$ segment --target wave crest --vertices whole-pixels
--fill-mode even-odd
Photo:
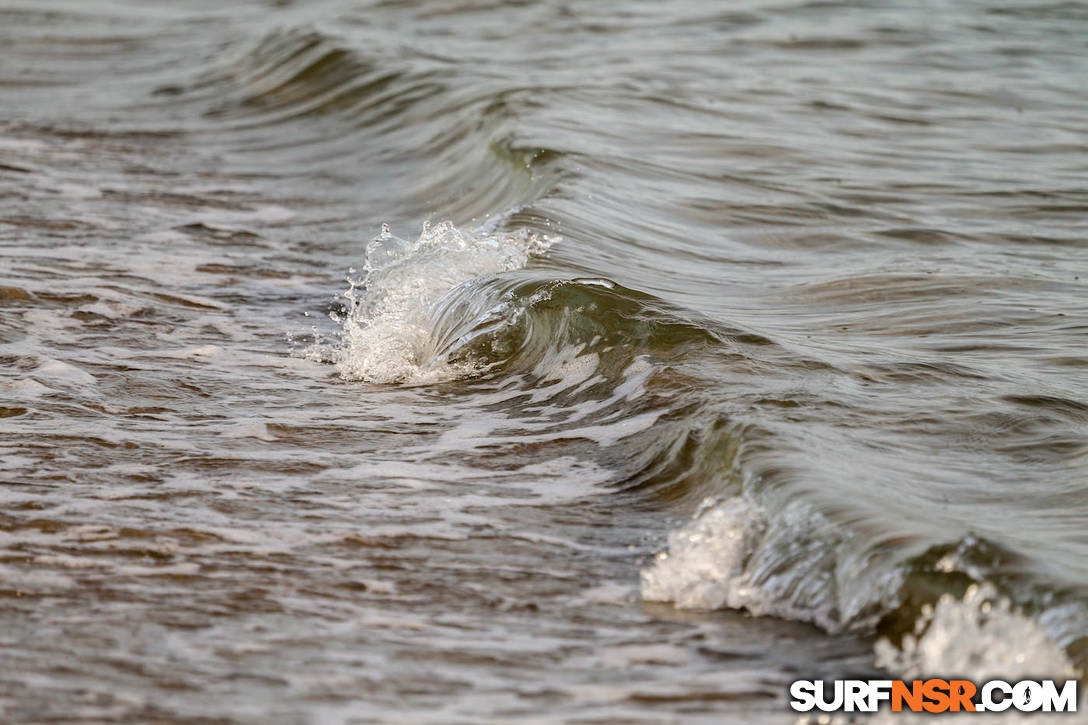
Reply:
[[[758,616],[773,616],[812,622],[831,632],[847,629],[875,633],[875,665],[909,678],[952,674],[980,681],[993,678],[1074,677],[1078,670],[1066,648],[1069,633],[1081,631],[1085,615],[1080,607],[1045,593],[1022,607],[987,578],[987,571],[968,559],[992,552],[986,543],[970,537],[949,553],[939,547],[898,566],[863,575],[859,563],[865,558],[845,535],[837,538],[828,522],[797,500],[772,515],[742,494],[722,501],[709,499],[691,521],[668,536],[668,548],[640,573],[643,600],[673,603],[677,608],[694,610],[741,609]]]
[[[350,288],[343,294],[348,303],[348,312],[337,320],[342,324],[339,343],[332,351],[332,357],[343,379],[380,383],[426,383],[457,377],[470,367],[447,364],[437,357],[432,330],[433,307],[450,291],[475,279],[524,267],[533,255],[542,253],[551,243],[550,239],[526,232],[498,233],[481,229],[471,233],[460,230],[449,221],[434,225],[425,224],[419,238],[409,242],[392,234],[387,227],[367,247],[363,276],[357,279],[349,278]]]
[[[1012,680],[1036,677],[1073,678],[1076,671],[1065,653],[1042,626],[1016,609],[1007,598],[1000,596],[992,584],[971,585],[961,599],[944,593],[934,605],[925,605],[919,615],[913,631],[905,635],[898,647],[885,637],[876,642],[877,665],[912,678],[926,676],[941,672],[950,673],[980,682],[998,678]]]

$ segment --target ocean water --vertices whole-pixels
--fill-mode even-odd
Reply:
[[[1083,3],[991,0],[866,3],[817,0],[562,2],[0,0],[0,717],[8,722],[241,723],[799,723],[786,704],[791,680],[855,676],[1073,677],[1088,668],[1088,10]]]

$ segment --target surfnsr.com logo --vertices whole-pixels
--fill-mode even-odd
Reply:
[[[798,680],[790,685],[790,707],[797,712],[876,712],[886,704],[892,712],[940,713],[947,712],[1003,712],[1011,709],[1023,712],[1076,712],[1078,703],[1076,679],[1059,683],[1053,680],[1025,680],[1013,683],[1000,680],[992,680],[979,685],[967,680],[928,679],[924,680],[837,680],[830,682],[815,680]]]

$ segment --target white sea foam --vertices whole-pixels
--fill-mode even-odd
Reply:
[[[884,638],[876,643],[877,665],[909,678],[931,676],[937,673],[951,673],[979,682],[995,679],[1016,680],[1042,677],[1051,678],[1072,678],[1075,671],[1065,653],[1036,621],[1017,611],[1007,599],[1000,596],[989,583],[971,586],[961,599],[945,593],[934,606],[925,606],[912,631],[904,636],[901,646],[897,647]]]
[[[747,563],[764,529],[763,520],[758,508],[738,496],[718,504],[707,501],[699,514],[685,526],[669,534],[669,551],[658,554],[653,565],[641,572],[642,595],[645,600],[671,602],[681,609],[708,610],[724,608],[748,610],[758,614],[767,611],[770,600],[766,594],[751,582],[747,574]]]
[[[961,599],[945,593],[935,604],[924,606],[914,627],[898,646],[884,638],[875,643],[875,665],[904,678],[952,675],[982,682],[992,679],[1065,679],[1077,676],[1073,664],[1042,623],[1047,617],[1030,618],[998,593],[991,584],[972,585]],[[828,614],[786,599],[766,582],[756,581],[761,553],[777,538],[761,508],[741,496],[721,501],[707,501],[693,520],[669,535],[668,548],[640,573],[643,600],[671,602],[678,608],[698,610],[741,609],[752,613],[812,621],[827,628],[836,628]],[[794,539],[804,538],[791,523]]]
[[[803,505],[787,505],[771,520],[760,506],[743,496],[705,501],[692,521],[669,535],[668,550],[657,555],[653,565],[641,571],[643,599],[673,603],[677,608],[697,610],[742,609],[759,616],[772,616],[814,623],[830,631],[841,629],[840,577],[836,557],[843,549],[843,541],[828,533],[826,519]],[[807,561],[812,568],[797,579],[782,571],[783,552],[787,552],[787,561]]]
[[[1038,622],[1020,612],[990,584],[971,586],[961,599],[945,593],[934,606],[925,606],[912,632],[907,634],[899,647],[883,638],[875,644],[876,664],[906,679],[923,679],[936,676],[953,676],[981,683],[996,679],[1014,683],[1021,680],[1052,679],[1062,681],[1078,676],[1075,669],[1065,653]],[[1016,725],[1050,721],[1083,722],[1066,715],[1041,715],[1010,711],[989,715],[986,721],[1001,725]],[[872,718],[873,725],[912,725],[932,722],[932,717],[922,714],[882,712]],[[950,723],[974,722],[973,714],[944,715],[939,720]],[[1082,691],[1080,709],[1085,707]]]
[[[460,371],[448,365],[433,363],[432,314],[435,303],[451,290],[475,278],[525,267],[532,255],[544,252],[551,240],[524,231],[507,234],[481,229],[474,232],[461,231],[448,221],[433,226],[425,225],[417,241],[407,241],[394,236],[387,228],[368,245],[362,279],[352,280],[346,295],[351,309],[343,319],[339,343],[332,354],[342,378],[378,383],[432,382],[456,376]]]
[[[33,375],[47,382],[63,385],[93,386],[98,382],[93,375],[72,364],[60,360],[50,359],[43,359],[37,368],[33,371]]]

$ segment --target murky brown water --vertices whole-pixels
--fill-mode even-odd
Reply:
[[[785,693],[792,679],[853,674],[1070,675],[1088,665],[1088,13],[1082,4],[986,1],[865,4],[818,2],[477,3],[338,0],[224,3],[8,0],[0,5],[0,705],[7,722],[541,722],[794,722]],[[901,639],[921,619],[919,644]]]

